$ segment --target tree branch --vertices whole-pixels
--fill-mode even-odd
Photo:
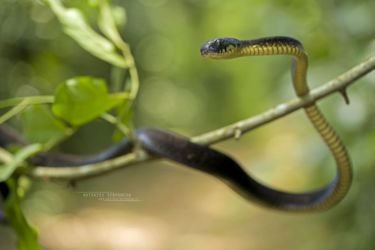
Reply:
[[[375,69],[375,56],[372,57],[352,68],[343,74],[319,87],[312,90],[309,95],[302,98],[297,98],[280,104],[275,107],[260,114],[205,134],[191,138],[191,141],[200,144],[210,145],[233,137],[237,138],[244,133],[252,130],[262,125],[278,119],[313,103],[334,93],[339,92],[343,93],[349,85],[353,83],[358,79],[369,73]],[[52,167],[35,167],[29,174],[34,177],[42,178],[77,179],[87,178],[93,176],[106,173],[119,168],[132,165],[149,160],[154,159],[141,149],[135,152],[113,159],[98,163],[75,167],[56,168]]]
[[[370,58],[354,67],[330,81],[321,86],[314,89],[306,96],[302,98],[298,98],[282,103],[271,109],[260,114],[216,130],[193,138],[192,141],[196,143],[210,145],[233,137],[237,137],[242,134],[258,127],[287,115],[295,111],[311,104],[323,98],[336,92],[340,92],[344,91],[353,83],[358,79],[375,69],[375,56],[370,57]]]

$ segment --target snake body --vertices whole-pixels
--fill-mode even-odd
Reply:
[[[43,153],[29,159],[30,163],[35,165],[53,167],[72,167],[99,162],[131,152],[136,147],[140,147],[154,156],[166,158],[191,168],[205,172],[222,180],[229,186],[243,197],[264,206],[286,211],[322,211],[331,207],[343,198],[347,192],[350,185],[351,175],[350,161],[344,145],[315,105],[311,105],[304,110],[332,152],[336,160],[338,171],[336,178],[324,188],[315,191],[304,193],[289,193],[273,189],[262,184],[246,173],[237,162],[227,155],[208,146],[200,145],[189,141],[189,139],[167,131],[153,128],[139,129],[134,132],[135,140],[125,139],[116,145],[100,153],[89,156],[79,156],[63,154]],[[231,38],[216,39],[208,42],[201,48],[201,54],[206,57],[221,59],[222,58],[232,58],[241,56],[285,54],[293,55],[295,59],[293,74],[293,83],[298,96],[305,96],[309,91],[306,83],[307,57],[300,43],[294,39],[281,37],[242,41]],[[12,144],[24,145],[26,143],[21,136],[5,126],[0,125],[0,147],[6,147]],[[4,198],[7,195],[3,193]]]
[[[292,69],[292,77],[294,89],[298,97],[305,97],[309,92],[309,88],[306,80],[308,63],[308,58],[303,46],[298,40],[288,37],[268,37],[252,40],[246,40],[242,41],[234,38],[220,38],[207,42],[201,49],[201,54],[205,57],[216,59],[227,59],[245,56],[274,55],[289,55],[293,56]],[[346,194],[350,188],[352,177],[352,171],[350,158],[342,141],[327,121],[315,103],[304,108],[306,114],[311,122],[330,150],[336,162],[337,168],[337,174],[334,180],[326,187],[317,192],[322,194],[322,199],[318,200],[309,204],[307,210],[323,210],[332,206],[341,200]],[[309,195],[315,196],[314,192]]]

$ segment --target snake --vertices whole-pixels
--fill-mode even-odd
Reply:
[[[288,192],[267,186],[252,176],[235,160],[230,156],[207,145],[202,145],[191,142],[188,138],[169,131],[157,128],[143,128],[135,130],[132,135],[109,148],[95,154],[86,156],[47,152],[39,154],[28,159],[29,163],[36,166],[61,167],[74,167],[101,162],[110,159],[129,153],[140,147],[152,156],[168,159],[195,170],[203,172],[221,180],[243,198],[261,206],[278,210],[292,212],[317,212],[327,210],[343,199],[349,189],[352,177],[350,158],[343,143],[314,103],[304,108],[308,117],[331,151],[336,161],[337,173],[332,181],[320,189],[299,193]],[[309,94],[309,89],[306,82],[307,66],[307,56],[302,45],[298,40],[287,37],[271,37],[252,40],[240,40],[233,38],[218,38],[207,42],[200,48],[201,55],[206,58],[219,59],[237,58],[243,56],[268,55],[289,55],[293,56],[292,74],[295,91],[300,98]],[[21,135],[11,128],[5,125],[0,125],[0,147],[8,147],[13,144],[24,146],[28,143]],[[3,197],[7,196],[2,189]]]
[[[308,95],[310,91],[307,81],[308,56],[301,42],[294,38],[282,36],[268,37],[250,40],[239,40],[235,38],[219,38],[209,41],[201,47],[201,54],[205,57],[213,59],[228,59],[249,56],[276,55],[287,55],[292,56],[292,79],[294,90],[297,96],[302,98]],[[344,144],[333,128],[326,119],[315,103],[313,103],[303,108],[305,113],[329,149],[335,159],[337,172],[335,178],[325,187],[319,190],[304,194],[285,194],[279,198],[286,197],[285,201],[295,198],[298,202],[292,205],[293,209],[311,210],[316,211],[328,209],[343,199],[349,190],[352,180],[352,169],[350,157]],[[286,209],[291,209],[288,205]],[[272,193],[276,191],[269,190]],[[304,206],[304,200],[307,200]]]

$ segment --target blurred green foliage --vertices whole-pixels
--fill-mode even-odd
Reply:
[[[28,223],[26,219],[23,214],[20,204],[19,200],[20,198],[17,191],[17,183],[11,179],[6,182],[12,192],[5,203],[4,211],[9,219],[9,224],[14,228],[17,233],[21,237],[18,242],[18,250],[40,250],[41,248],[38,243],[37,238],[37,233]]]
[[[198,49],[207,40],[217,37],[228,36],[246,39],[278,35],[292,36],[302,41],[310,58],[309,81],[313,87],[333,78],[364,59],[375,51],[375,2],[371,0],[305,0],[250,0],[221,1],[217,0],[131,0],[113,2],[126,8],[126,14],[118,14],[126,23],[121,34],[131,46],[140,75],[140,93],[134,108],[136,126],[159,126],[190,135],[212,130],[260,112],[294,96],[290,80],[290,58],[278,56],[249,58],[226,61],[211,61],[202,59]],[[348,89],[352,105],[346,106],[340,96],[332,96],[319,103],[330,121],[344,139],[352,156],[355,176],[352,189],[345,200],[329,212],[317,215],[288,215],[259,208],[252,208],[219,184],[206,181],[205,177],[175,168],[138,168],[80,184],[77,190],[131,190],[141,195],[142,202],[138,205],[108,205],[109,209],[123,211],[127,216],[124,221],[140,217],[154,218],[142,226],[157,225],[156,220],[163,222],[163,227],[154,229],[163,231],[163,243],[157,249],[228,249],[228,245],[238,249],[374,249],[375,219],[375,128],[375,77],[373,72]],[[88,75],[106,79],[110,90],[116,89],[116,81],[123,73],[87,53],[63,33],[61,26],[49,9],[34,0],[0,0],[0,99],[15,97],[53,93],[58,83],[78,75]],[[327,151],[301,113],[276,122],[243,137],[240,143],[225,143],[219,146],[237,156],[250,171],[269,184],[292,190],[320,186],[333,176],[333,162]],[[56,215],[72,210],[76,212],[82,207],[102,205],[78,200],[71,204],[64,188],[39,184],[25,203],[25,209],[36,222],[42,213]],[[79,153],[94,152],[110,144],[112,128],[100,121],[94,121],[62,145],[60,150]],[[91,23],[95,23],[95,15],[89,5],[71,0],[66,2],[82,9]],[[8,244],[6,230],[0,227],[0,244]],[[22,131],[22,122],[17,118],[10,121]],[[206,227],[194,225],[193,221],[206,223]],[[56,191],[47,194],[46,187]]]

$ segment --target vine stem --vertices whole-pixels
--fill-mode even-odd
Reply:
[[[54,97],[48,96],[37,96],[33,97],[19,98],[14,98],[2,101],[0,101],[0,108],[4,108],[5,107],[15,105],[9,111],[0,116],[0,124],[1,124],[18,114],[30,105],[35,104],[50,103],[54,101]]]
[[[21,97],[17,97],[4,100],[1,100],[0,103],[0,109],[8,107],[15,106],[21,103],[22,101],[26,105],[40,104],[53,103],[54,101],[54,96],[50,96],[46,95],[47,96],[37,96]]]
[[[332,80],[319,87],[312,90],[309,95],[302,98],[297,98],[280,104],[275,107],[260,114],[219,129],[191,138],[192,142],[209,145],[232,138],[247,132],[285,116],[308,105],[335,93],[344,93],[348,86],[375,69],[375,55],[365,61],[359,64]],[[143,149],[137,149],[135,152],[113,159],[94,164],[85,165],[77,167],[55,168],[46,166],[33,168],[28,174],[37,178],[75,179],[86,178],[108,172],[122,167],[129,166],[149,160],[156,159],[151,157]]]

